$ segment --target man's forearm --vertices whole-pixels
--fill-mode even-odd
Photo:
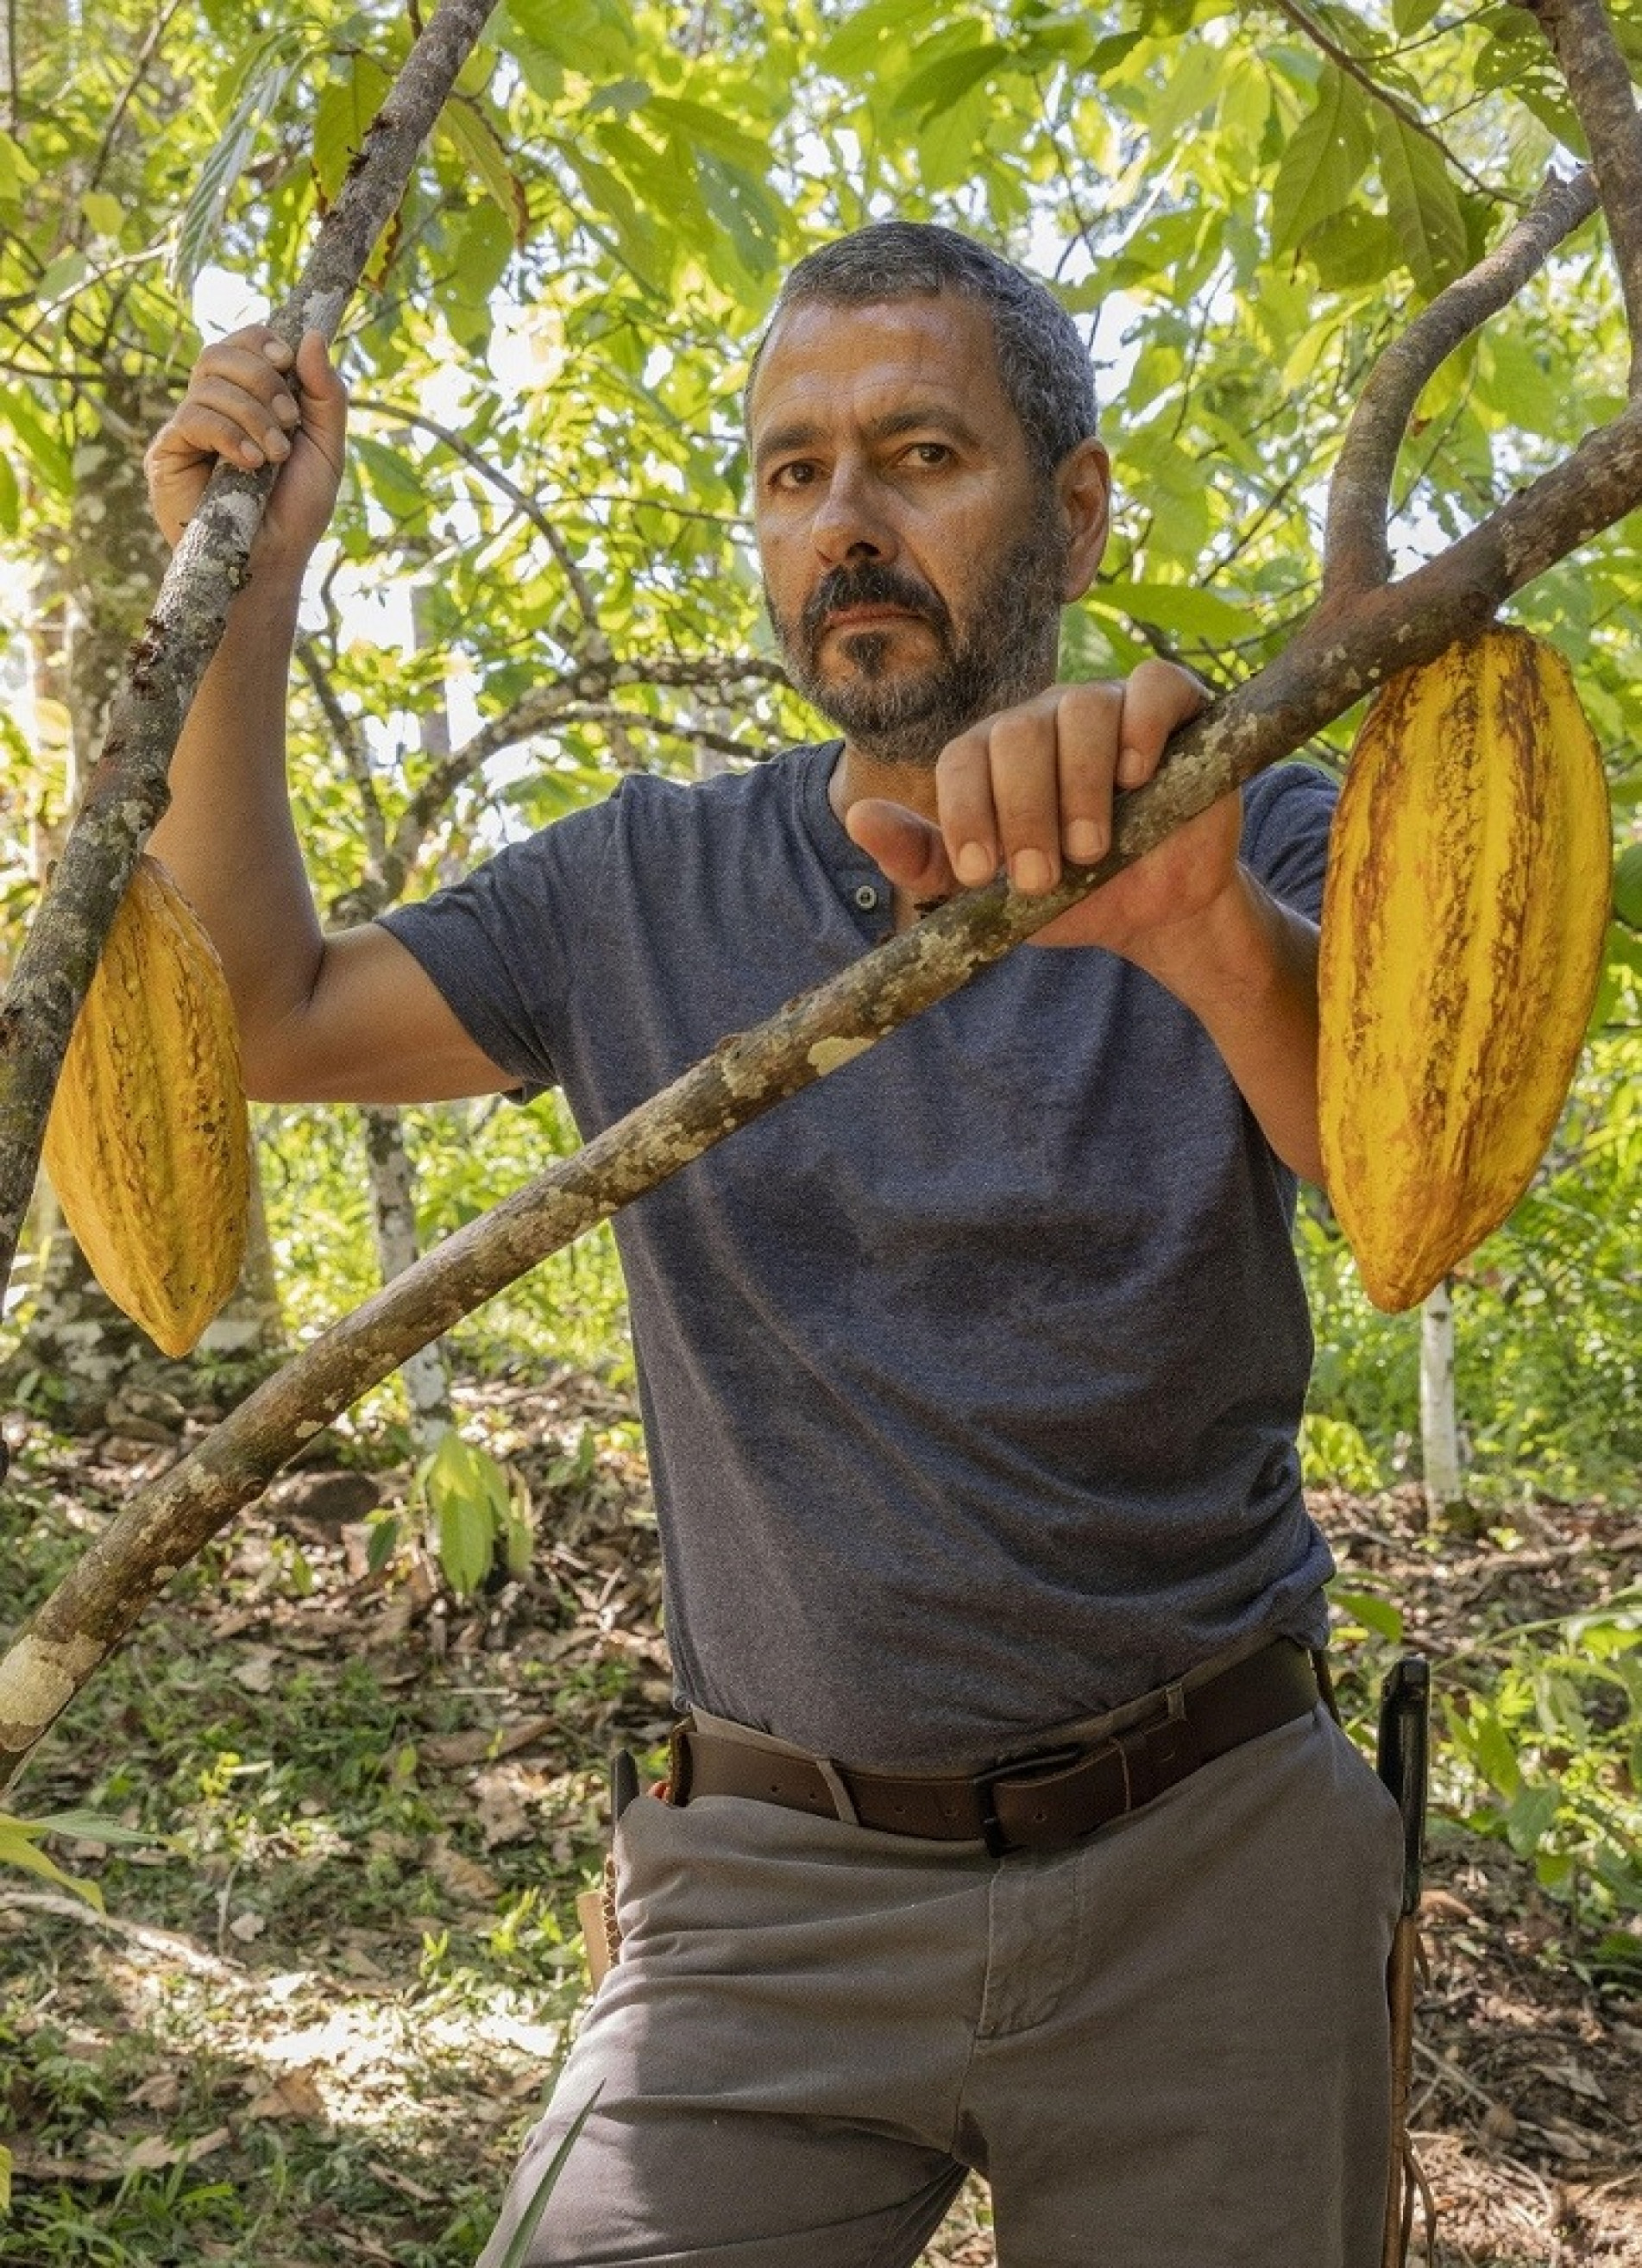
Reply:
[[[313,990],[324,946],[292,821],[284,774],[285,708],[299,596],[297,581],[259,575],[232,610],[224,639],[199,689],[169,772],[173,799],[149,846],[171,870],[205,923],[222,959],[238,1014],[249,1074],[261,1035],[276,1028]]]
[[[1229,887],[1194,922],[1150,941],[1145,958],[1132,956],[1197,1015],[1212,1039],[1273,1149],[1297,1174],[1321,1185],[1322,1175],[1317,1120],[1316,926],[1275,899],[1241,864]]]

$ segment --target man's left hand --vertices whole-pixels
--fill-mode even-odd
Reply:
[[[1042,895],[1058,882],[1064,860],[1092,865],[1110,846],[1114,792],[1137,787],[1152,776],[1169,735],[1204,706],[1205,690],[1188,672],[1161,661],[1146,661],[1126,681],[1058,684],[1022,705],[983,719],[946,747],[935,769],[939,825],[895,802],[866,797],[850,805],[847,830],[895,884],[920,903],[990,880],[1002,866],[1024,895]],[[1241,798],[1232,792],[1033,939],[1034,943],[1063,946],[1102,946],[1145,963],[1149,949],[1167,951],[1169,932],[1202,915],[1233,881],[1241,837]]]

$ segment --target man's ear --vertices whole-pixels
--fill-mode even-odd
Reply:
[[[1101,441],[1091,438],[1079,444],[1063,460],[1055,475],[1057,494],[1066,518],[1069,541],[1066,569],[1062,593],[1063,604],[1079,599],[1092,585],[1103,555],[1109,526],[1110,470],[1108,454]]]

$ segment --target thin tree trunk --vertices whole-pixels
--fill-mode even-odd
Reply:
[[[393,1106],[364,1106],[360,1111],[365,1138],[375,1238],[382,1280],[387,1283],[414,1264],[420,1256],[416,1224],[413,1165],[405,1143],[401,1112]],[[416,1446],[425,1454],[453,1423],[448,1375],[440,1341],[435,1341],[410,1353],[400,1366]]]
[[[1454,1321],[1450,1280],[1445,1278],[1426,1298],[1421,1307],[1419,1395],[1423,1475],[1428,1513],[1438,1520],[1465,1502],[1455,1401]]]

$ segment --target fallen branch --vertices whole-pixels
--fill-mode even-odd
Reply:
[[[222,637],[230,602],[246,578],[247,559],[277,468],[268,465],[254,475],[220,463],[175,553],[112,708],[108,730],[49,888],[24,944],[0,1008],[0,1286],[8,1279],[36,1175],[44,1127],[74,1022],[143,845],[169,801],[166,775],[188,708]],[[379,234],[401,202],[416,156],[494,5],[494,0],[442,0],[372,122],[298,284],[269,320],[293,347],[309,328],[331,339]]]

